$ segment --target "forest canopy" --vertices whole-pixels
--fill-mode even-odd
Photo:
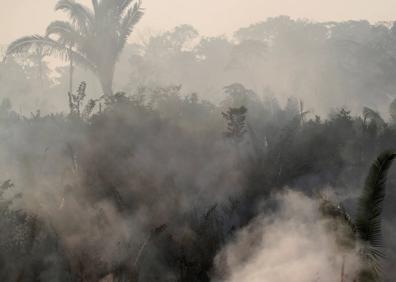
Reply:
[[[396,206],[396,171],[392,166],[396,154],[396,25],[392,23],[370,23],[366,21],[320,22],[295,19],[285,16],[273,17],[235,31],[232,36],[207,37],[190,25],[180,25],[171,30],[145,34],[138,40],[127,40],[146,12],[142,2],[130,0],[91,0],[89,7],[72,0],[58,0],[54,8],[67,18],[49,23],[45,32],[16,39],[5,47],[0,65],[0,281],[21,282],[155,282],[306,282],[357,282],[396,281]]]
[[[327,115],[331,109],[344,106],[358,114],[364,106],[373,108],[388,117],[388,105],[394,100],[395,86],[394,82],[396,33],[392,23],[372,24],[366,21],[326,22],[315,22],[304,20],[294,20],[285,16],[280,16],[237,30],[232,36],[208,37],[201,35],[191,25],[182,25],[168,31],[141,36],[137,42],[127,43],[116,64],[113,88],[117,91],[134,92],[140,87],[182,85],[185,92],[197,92],[204,98],[216,103],[221,101],[224,86],[237,82],[254,91],[260,96],[276,96],[283,105],[289,97],[295,97],[304,101],[307,107],[322,115]],[[1,95],[9,98],[25,115],[39,107],[43,110],[55,109],[65,112],[64,94],[69,91],[69,74],[68,67],[59,65],[55,70],[47,69],[53,57],[40,58],[30,53],[21,54],[1,65],[3,69]],[[89,82],[89,95],[99,97],[101,90],[98,79],[89,71],[76,65],[74,87],[82,80]],[[43,60],[40,80],[38,68],[41,59]]]

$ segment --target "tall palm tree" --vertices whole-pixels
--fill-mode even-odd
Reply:
[[[53,21],[47,28],[46,36],[35,35],[23,37],[10,44],[6,53],[8,55],[25,52],[34,46],[41,46],[46,55],[56,55],[63,59],[70,61],[71,65],[70,71],[72,76],[74,62],[84,67],[89,69],[96,74],[101,84],[102,89],[105,95],[111,95],[115,68],[118,59],[134,27],[139,21],[143,14],[140,0],[92,0],[92,9],[85,6],[72,0],[58,0],[54,10],[66,12],[70,21]]]
[[[333,205],[328,201],[322,202],[321,210],[324,215],[329,216],[338,220],[343,223],[346,228],[347,233],[344,232],[343,238],[339,238],[344,248],[354,248],[359,245],[359,253],[365,263],[358,276],[358,281],[379,281],[381,269],[380,261],[383,256],[383,251],[381,222],[387,174],[392,163],[396,156],[396,152],[386,151],[381,153],[371,166],[370,170],[367,176],[363,190],[358,201],[357,214],[354,222],[342,207]],[[344,271],[344,262],[341,270]],[[341,279],[343,282],[343,273]]]

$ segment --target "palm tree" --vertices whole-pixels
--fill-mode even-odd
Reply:
[[[40,47],[39,47],[34,50],[33,51],[32,53],[28,54],[27,59],[31,61],[33,65],[34,68],[36,68],[37,76],[35,77],[37,77],[39,81],[40,89],[42,92],[44,89],[44,76],[47,76],[49,72],[49,69],[44,60],[45,55],[43,53]]]
[[[359,247],[359,253],[364,263],[363,267],[358,275],[358,281],[379,281],[381,270],[380,262],[383,257],[382,231],[381,228],[381,218],[385,196],[386,176],[391,165],[396,156],[396,152],[386,151],[381,153],[372,165],[369,172],[361,195],[358,201],[357,215],[354,222],[342,207],[333,205],[328,201],[322,202],[321,210],[324,215],[337,219],[347,227],[343,238],[339,238],[338,242],[345,248],[352,248]],[[341,281],[343,281],[344,262],[343,264],[341,277]]]
[[[105,95],[111,95],[114,75],[116,63],[134,27],[139,21],[143,14],[140,0],[92,0],[92,9],[85,6],[72,0],[58,0],[54,10],[66,12],[70,21],[54,21],[47,27],[46,36],[35,35],[23,37],[10,44],[6,53],[8,55],[25,52],[34,46],[40,46],[47,55],[56,55],[63,59],[70,61],[70,77],[72,77],[74,62],[84,67],[89,69],[96,74],[101,84],[102,89]]]

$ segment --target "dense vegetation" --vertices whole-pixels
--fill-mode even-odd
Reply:
[[[277,96],[282,104],[291,96],[304,100],[307,109],[315,109],[316,114],[325,115],[333,108],[347,106],[354,114],[358,114],[363,107],[367,106],[387,114],[388,104],[393,101],[396,90],[395,76],[396,62],[396,33],[393,23],[370,24],[366,21],[328,22],[315,22],[291,19],[287,17],[277,17],[240,29],[230,36],[207,37],[198,33],[194,27],[187,25],[181,25],[172,30],[159,33],[135,34],[132,43],[127,43],[121,53],[116,67],[113,88],[130,93],[134,92],[138,86],[147,87],[161,87],[169,85],[182,85],[187,92],[197,92],[204,98],[217,103],[222,100],[222,88],[235,82],[243,83],[247,88],[254,90],[259,96]],[[1,95],[11,99],[17,111],[27,115],[38,108],[45,112],[65,111],[64,94],[68,92],[70,87],[70,65],[58,65],[55,74],[48,73],[48,65],[53,57],[37,55],[35,47],[26,54],[10,57],[0,66]],[[101,85],[93,74],[75,64],[73,70],[74,89],[82,79],[90,85],[88,92],[91,97],[101,97]]]
[[[365,21],[320,23],[277,17],[236,31],[232,38],[200,36],[192,26],[182,24],[173,30],[143,37],[139,43],[129,44],[128,38],[143,15],[140,0],[91,0],[91,8],[72,0],[58,0],[54,9],[67,13],[68,21],[50,22],[44,35],[26,36],[8,44],[0,69],[0,211],[0,281],[146,281],[215,281],[240,282],[300,280],[353,282],[395,281],[396,252],[394,192],[385,186],[394,187],[396,174],[390,167],[396,155],[396,79],[396,25],[389,23],[371,24]],[[47,60],[55,56],[69,63],[52,73]],[[75,79],[87,80],[76,87]]]
[[[69,115],[54,114],[42,116],[39,111],[28,119],[13,112],[8,102],[4,99],[1,109],[2,138],[1,177],[8,180],[2,185],[1,250],[1,281],[96,281],[111,274],[119,281],[197,281],[208,281],[216,275],[213,260],[222,247],[234,237],[237,231],[245,226],[260,213],[266,212],[260,203],[270,200],[270,195],[287,187],[315,196],[325,187],[332,187],[347,209],[354,210],[355,203],[369,166],[379,152],[392,147],[396,140],[396,127],[391,123],[386,123],[372,110],[366,108],[362,115],[353,117],[347,109],[340,109],[325,120],[302,110],[303,103],[291,97],[285,107],[280,107],[275,98],[264,100],[238,83],[226,87],[222,107],[200,99],[196,94],[183,95],[179,86],[140,90],[139,95],[128,96],[122,92],[99,100],[88,100],[85,96],[86,83],[82,83],[75,94],[70,94]],[[394,208],[385,204],[385,242],[387,258],[385,266],[391,268],[396,261],[394,241],[390,227],[394,222]],[[393,191],[389,191],[389,203],[395,198]],[[391,173],[389,181],[392,185],[395,177]]]

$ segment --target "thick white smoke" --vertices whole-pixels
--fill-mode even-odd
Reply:
[[[334,235],[327,227],[326,220],[322,218],[319,211],[317,202],[299,192],[288,191],[275,197],[280,208],[276,213],[268,215],[264,214],[257,218],[248,226],[239,232],[234,241],[229,244],[215,257],[216,273],[215,281],[242,282],[299,282],[318,281],[322,282],[351,281],[359,266],[359,259],[355,252],[343,250],[337,245]],[[343,279],[340,278],[344,272]]]

